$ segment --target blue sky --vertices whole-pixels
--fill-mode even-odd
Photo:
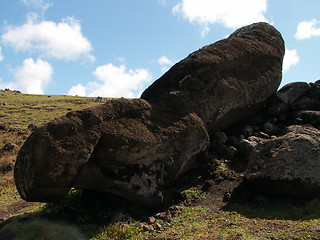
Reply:
[[[34,94],[65,94],[87,96],[122,97],[139,97],[143,90],[159,77],[175,63],[186,57],[190,53],[204,46],[225,38],[237,28],[254,22],[265,21],[275,26],[282,34],[286,44],[286,55],[284,60],[282,85],[296,81],[314,82],[320,78],[319,66],[320,60],[319,42],[320,38],[320,0],[223,0],[92,0],[0,0],[0,89],[8,88]]]

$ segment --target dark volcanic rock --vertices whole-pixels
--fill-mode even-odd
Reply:
[[[291,106],[292,110],[303,110],[312,109],[312,108],[314,104],[314,102],[310,97],[306,96],[302,96],[302,97],[296,100]]]
[[[37,127],[37,126],[33,124],[30,124],[29,123],[28,128],[30,131],[34,131]]]
[[[2,150],[6,151],[10,151],[14,149],[16,146],[16,144],[12,143],[7,143],[3,146]]]
[[[246,181],[248,186],[261,193],[280,196],[287,196],[303,198],[317,197],[320,190],[320,177],[319,173],[320,169],[320,131],[316,128],[305,126],[291,125],[288,129],[288,133],[278,138],[261,140],[255,147],[250,156],[249,163],[246,173]]]
[[[67,194],[71,187],[109,192],[140,204],[149,205],[160,205],[163,200],[162,192],[163,186],[178,178],[182,173],[196,165],[197,155],[205,150],[209,144],[209,137],[202,121],[196,114],[190,114],[164,128],[160,127],[152,122],[150,116],[152,107],[144,100],[140,99],[132,100],[118,99],[94,108],[69,113],[65,116],[36,129],[27,140],[19,152],[16,162],[14,175],[17,188],[23,199],[30,201],[56,201],[63,198]]]
[[[8,163],[6,164],[0,165],[0,172],[5,173],[11,171],[13,168],[13,164],[12,163]]]
[[[320,125],[320,111],[316,111],[307,110],[299,112],[299,114],[304,124],[311,124],[315,127],[319,127]]]
[[[5,124],[6,123],[4,123],[0,121],[0,130],[7,130],[7,128]]]
[[[307,93],[310,88],[309,84],[305,82],[293,82],[295,83],[290,83],[281,88],[271,99],[267,107],[268,114],[277,116],[287,110],[290,106],[293,103],[300,97]]]
[[[320,80],[319,80],[314,83],[310,83],[311,88],[308,94],[309,97],[314,101],[316,106],[319,107],[320,107]]]
[[[146,100],[152,105],[153,113],[158,122],[165,124],[168,120],[179,119],[194,111],[202,119],[210,134],[215,131],[222,129],[238,121],[252,113],[266,101],[277,89],[280,83],[282,75],[282,62],[284,54],[284,42],[279,32],[273,27],[266,23],[257,23],[239,29],[231,34],[228,38],[207,46],[191,54],[186,58],[175,65],[165,74],[148,88],[140,97]]]

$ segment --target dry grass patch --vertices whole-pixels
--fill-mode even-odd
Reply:
[[[54,119],[62,116],[69,112],[91,107],[96,105],[99,103],[95,103],[95,98],[77,97],[62,95],[32,95],[20,93],[13,91],[0,91],[0,121],[4,123],[6,128],[5,130],[0,130],[0,215],[0,221],[15,214],[14,212],[18,212],[20,208],[24,209],[26,204],[21,204],[21,199],[15,188],[13,177],[13,166],[19,150],[22,145],[31,133],[28,127],[31,123],[36,126],[40,126]],[[3,148],[6,143],[13,143],[15,146],[12,150],[6,151]],[[30,204],[30,206],[35,206],[34,204]]]

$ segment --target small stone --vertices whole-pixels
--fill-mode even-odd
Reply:
[[[32,124],[29,124],[28,127],[29,130],[32,131],[36,130],[37,129],[36,125]]]
[[[250,155],[253,149],[256,144],[256,142],[252,142],[246,139],[242,139],[240,142],[239,147],[239,151],[245,155],[248,156]]]
[[[11,143],[7,143],[3,146],[3,150],[8,151],[10,151],[14,149],[16,145],[17,144]]]
[[[241,134],[239,137],[239,141],[243,140],[244,139],[246,138]]]
[[[1,122],[0,123],[0,130],[6,130],[7,129],[5,123]]]
[[[303,119],[299,117],[295,118],[293,122],[295,125],[299,125],[303,124]]]
[[[4,173],[7,172],[11,171],[13,168],[13,164],[12,163],[8,163],[8,164],[1,165],[0,168],[0,172]]]
[[[252,141],[256,141],[256,137],[255,136],[252,136],[248,137],[248,140],[252,142]]]
[[[156,222],[155,224],[157,229],[160,230],[162,229],[162,225],[160,223]]]
[[[269,122],[268,122],[264,124],[263,128],[266,133],[270,135],[272,135],[276,133],[276,126],[273,124]]]
[[[246,126],[241,130],[243,131],[241,131],[243,135],[247,138],[251,136],[252,136],[253,132],[253,127],[249,125],[247,126]]]
[[[218,131],[214,134],[215,140],[216,140],[218,144],[224,144],[228,141],[228,137],[227,136],[224,132],[220,131]]]
[[[228,153],[227,151],[228,157],[230,157],[231,158],[235,156],[238,150],[234,147],[233,146],[229,146],[228,149]]]
[[[239,139],[235,136],[230,136],[229,135],[228,142],[231,146],[238,147],[239,145]]]
[[[259,132],[257,135],[257,137],[269,139],[271,137],[269,135],[263,132]]]
[[[164,212],[159,212],[161,213],[157,213],[155,216],[158,218],[163,219],[164,216],[165,218],[166,213]]]
[[[158,212],[155,216],[155,217],[166,221],[170,221],[172,218],[170,214],[171,213],[161,212],[159,214]]]
[[[151,226],[145,224],[141,224],[141,228],[142,227],[144,231],[154,231],[154,228]]]
[[[148,218],[148,222],[151,224],[155,223],[156,219],[152,216]]]
[[[261,128],[260,126],[255,126],[251,127],[253,128],[253,134],[256,132],[258,132],[262,129]]]
[[[230,192],[227,192],[224,194],[223,201],[226,202],[230,200],[232,195],[231,194]]]

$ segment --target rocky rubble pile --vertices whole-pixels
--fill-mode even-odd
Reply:
[[[223,131],[216,132],[212,147],[213,151],[229,160],[234,164],[238,161],[244,161],[243,167],[240,171],[245,171],[245,183],[247,187],[264,194],[303,198],[308,198],[315,197],[319,194],[320,186],[320,151],[320,80],[314,83],[298,82],[287,84],[274,94],[259,113]]]

